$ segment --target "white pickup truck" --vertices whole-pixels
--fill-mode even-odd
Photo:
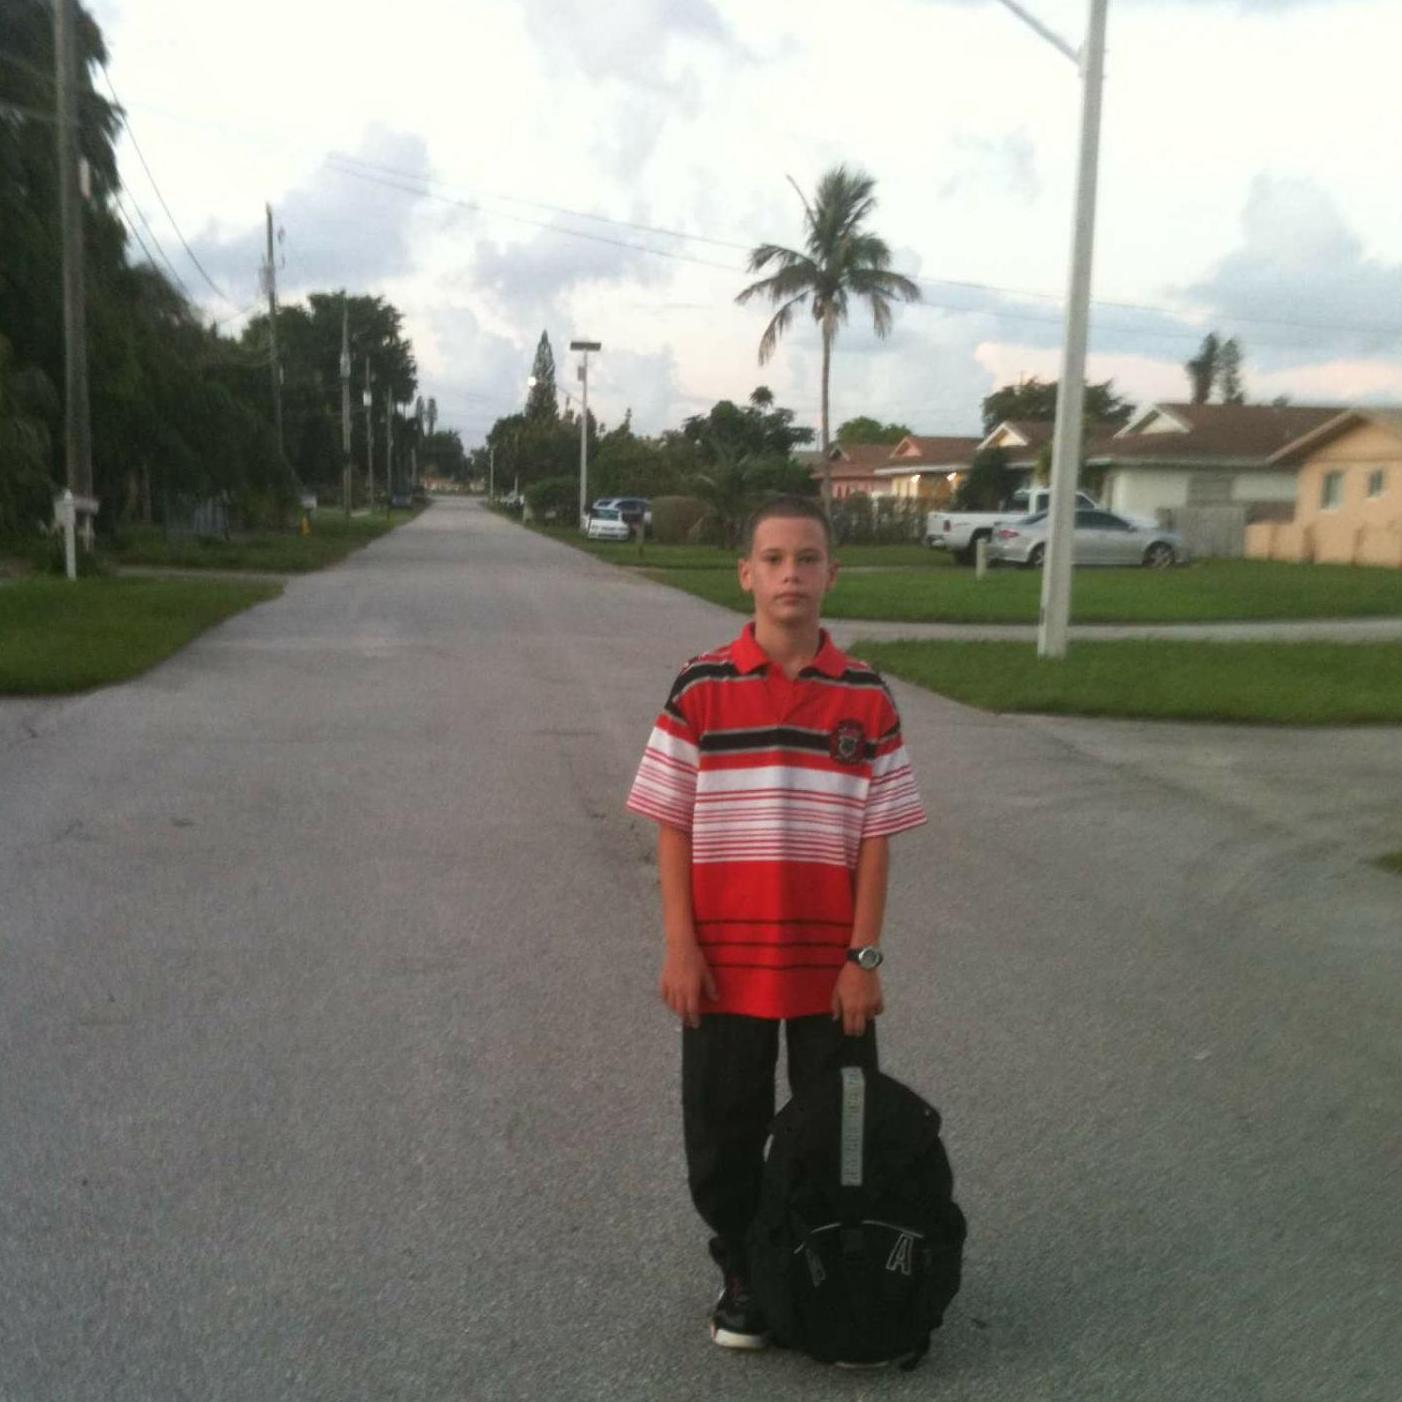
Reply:
[[[961,563],[973,564],[978,540],[990,538],[995,524],[1002,521],[1046,511],[1049,507],[1050,489],[1045,487],[1021,488],[1009,498],[1007,508],[996,512],[929,512],[926,523],[925,542],[929,548],[947,550]],[[1077,509],[1101,509],[1100,504],[1086,493],[1078,490],[1075,501]]]

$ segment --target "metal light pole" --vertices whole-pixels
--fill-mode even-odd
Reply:
[[[580,433],[580,483],[579,518],[581,525],[586,518],[587,502],[587,479],[588,467],[587,456],[588,404],[588,358],[590,351],[601,351],[601,343],[596,341],[571,340],[570,349],[582,352],[582,362],[578,372],[582,387],[582,407]]]
[[[1074,541],[1075,489],[1082,449],[1085,370],[1098,174],[1098,158],[1108,0],[1090,0],[1086,41],[1079,52],[1038,21],[1015,0],[999,1],[1080,67],[1083,87],[1079,156],[1064,345],[1054,433],[1047,551],[1044,563],[1037,648],[1039,657],[1059,659],[1066,654]]]

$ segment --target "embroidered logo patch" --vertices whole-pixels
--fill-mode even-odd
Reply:
[[[865,757],[865,732],[861,722],[849,719],[838,722],[830,738],[830,757],[838,763],[849,765],[856,765]]]

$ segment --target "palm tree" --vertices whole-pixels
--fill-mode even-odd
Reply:
[[[870,304],[876,334],[884,339],[892,328],[892,300],[919,301],[920,289],[910,278],[890,270],[891,252],[885,241],[861,227],[876,206],[873,177],[838,165],[821,178],[812,204],[798,191],[805,208],[806,234],[803,252],[772,244],[761,244],[750,254],[749,271],[756,274],[774,266],[776,271],[745,288],[735,299],[742,305],[760,295],[777,308],[759,343],[759,364],[769,361],[798,308],[808,304],[822,335],[821,446],[823,458],[823,498],[825,506],[831,506],[831,467],[827,457],[829,446],[829,386],[832,345],[839,326],[847,320],[850,297],[856,296]]]

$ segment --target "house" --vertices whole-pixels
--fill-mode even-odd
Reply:
[[[1118,433],[1091,441],[1084,450],[1085,465],[1103,475],[1102,497],[1109,509],[1145,516],[1195,505],[1292,503],[1295,487],[1293,470],[1270,462],[1278,451],[1337,415],[1340,407],[1155,403],[1142,410]]]
[[[859,443],[845,444],[838,442],[829,447],[827,457],[831,472],[833,500],[838,500],[856,493],[876,495],[884,485],[876,470],[887,463],[891,450],[889,445]],[[813,477],[820,482],[824,479],[824,468],[820,454],[810,470]]]
[[[908,435],[888,451],[887,462],[875,472],[882,483],[881,494],[905,500],[919,499],[936,508],[946,503],[952,495],[961,476],[968,471],[981,441],[976,437]]]
[[[1015,487],[1031,486],[1044,457],[1049,462],[1054,429],[1054,422],[1037,420],[1004,420],[995,426],[979,444],[978,452],[1000,449],[1003,453],[1008,470],[1014,474]]]
[[[1365,564],[1402,568],[1402,408],[1344,410],[1282,448],[1271,458],[1271,466],[1293,473],[1297,487],[1293,519],[1248,525],[1245,550],[1249,557],[1303,562]]]

